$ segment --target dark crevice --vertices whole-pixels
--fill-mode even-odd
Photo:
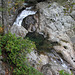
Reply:
[[[35,43],[37,50],[43,51],[42,50],[46,51],[52,49],[53,47],[50,41],[48,41],[46,37],[45,39],[44,36],[36,32],[30,32],[26,35],[25,39],[27,36],[31,41],[35,42]]]
[[[26,35],[25,39],[27,37],[32,41],[34,42],[38,51],[40,50],[41,51],[52,52],[50,51],[55,48],[52,47],[56,45],[61,45],[57,42],[55,42],[49,41],[47,37],[46,38],[42,35],[36,32],[36,31],[34,32],[30,32]]]
[[[33,3],[34,4],[38,4],[36,3],[47,1],[45,0],[25,0],[25,2],[32,4]]]
[[[66,49],[68,49],[67,46],[62,46]]]

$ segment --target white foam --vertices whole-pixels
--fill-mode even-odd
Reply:
[[[24,18],[30,15],[33,15],[37,12],[35,11],[28,10],[26,9],[24,10],[23,10],[19,16],[17,18],[13,25],[16,25],[21,26],[22,22]],[[28,8],[30,9],[32,7]]]
[[[66,68],[67,68],[67,66],[61,58],[60,59],[62,63],[62,66]]]
[[[67,65],[64,63],[61,65],[66,68],[67,68]]]

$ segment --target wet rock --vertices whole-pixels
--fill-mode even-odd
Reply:
[[[71,64],[71,66],[75,68],[75,61],[74,63],[75,57],[75,53],[73,49],[73,45],[68,35],[70,34],[67,34],[68,30],[71,30],[72,26],[74,26],[75,22],[71,16],[69,15],[64,15],[64,10],[65,8],[64,7],[59,5],[56,3],[55,2],[51,4],[43,2],[39,3],[38,3],[36,7],[37,7],[38,10],[39,8],[39,16],[40,14],[39,21],[40,19],[39,25],[39,29],[37,29],[38,34],[39,33],[43,33],[45,35],[43,36],[48,36],[49,37],[48,40],[51,40],[53,42],[57,42],[60,44],[55,46],[54,45],[54,49],[58,52],[62,54],[65,60]],[[73,56],[73,60],[72,58]]]
[[[28,32],[25,28],[21,26],[13,25],[10,30],[12,34],[15,34],[18,38],[18,36],[25,37]]]
[[[22,26],[29,31],[35,31],[36,30],[35,23],[37,22],[34,17],[33,15],[31,16],[27,16],[27,17],[23,19]]]

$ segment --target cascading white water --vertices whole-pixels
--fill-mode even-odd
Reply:
[[[60,55],[57,54],[56,51],[52,50],[52,52],[50,53],[46,53],[48,56],[48,58],[49,56],[52,62],[53,60],[56,65],[57,63],[61,65],[62,67],[67,68],[69,67],[67,65],[62,58],[61,59]],[[58,61],[58,59],[59,59],[59,60]]]
[[[24,18],[30,15],[32,15],[36,14],[36,11],[31,11],[32,7],[28,7],[24,10],[23,10],[17,18],[13,25],[16,25],[21,26],[22,22]]]

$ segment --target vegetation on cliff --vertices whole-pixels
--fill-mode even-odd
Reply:
[[[3,35],[5,36],[0,36],[0,53],[2,50],[3,54],[5,54],[4,58],[5,56],[5,62],[9,61],[8,62],[10,66],[11,65],[14,69],[13,70],[13,74],[20,75],[42,75],[42,74],[29,65],[28,60],[27,62],[26,54],[31,52],[32,50],[36,48],[35,44],[27,38],[25,39],[24,39],[20,37],[17,38],[16,36],[11,34],[12,33],[8,33],[8,34]]]

